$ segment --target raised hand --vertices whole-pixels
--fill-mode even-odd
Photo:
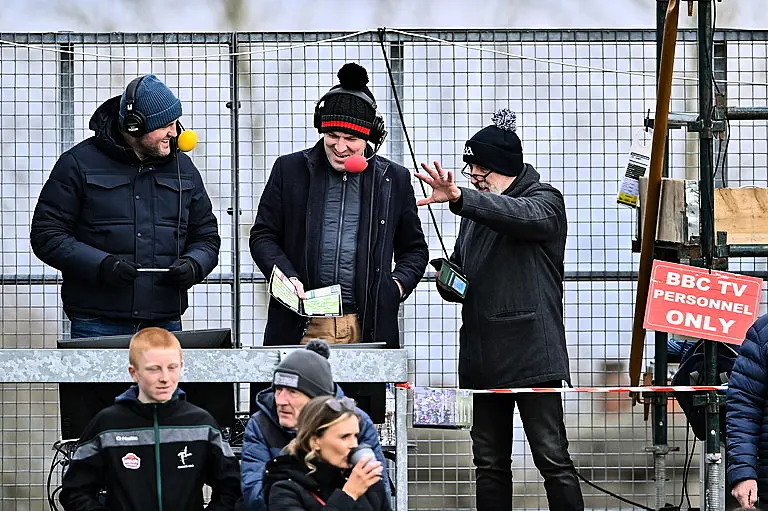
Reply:
[[[461,190],[455,185],[453,171],[444,171],[441,167],[438,161],[434,161],[435,171],[425,163],[421,163],[421,167],[426,171],[426,175],[418,173],[414,175],[420,180],[428,185],[432,188],[432,192],[431,196],[425,199],[421,199],[417,201],[417,206],[423,206],[428,204],[445,202],[458,200],[461,196]]]

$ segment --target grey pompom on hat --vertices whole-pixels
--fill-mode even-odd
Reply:
[[[518,176],[524,168],[522,146],[520,139],[516,133],[517,127],[517,115],[509,109],[503,108],[496,111],[492,117],[493,124],[480,130],[465,143],[463,161],[467,163],[475,164],[500,174],[508,176]]]

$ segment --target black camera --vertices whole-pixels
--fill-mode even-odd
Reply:
[[[463,299],[466,295],[469,283],[467,277],[462,274],[457,267],[445,258],[431,260],[430,263],[437,271],[437,282]]]

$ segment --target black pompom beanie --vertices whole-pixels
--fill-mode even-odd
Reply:
[[[320,105],[321,113],[319,133],[334,132],[344,132],[366,140],[370,139],[371,130],[376,114],[375,99],[367,85],[369,81],[366,69],[355,63],[346,63],[339,71],[337,75],[340,83],[328,91],[337,93],[325,96]],[[370,99],[370,103],[355,95],[343,92],[356,92],[365,94]]]
[[[518,176],[523,170],[523,158],[521,141],[516,133],[516,114],[508,109],[499,109],[492,117],[493,125],[487,126],[479,131],[465,143],[463,158],[464,162],[478,165],[500,174],[508,176]]]

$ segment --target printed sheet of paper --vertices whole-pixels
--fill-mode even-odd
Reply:
[[[276,266],[274,265],[269,285],[269,292],[276,300],[296,313],[303,316],[337,317],[342,315],[342,308],[341,289],[339,284],[313,290],[305,291],[306,299],[299,298],[297,289],[287,276]]]
[[[277,266],[274,266],[270,280],[269,289],[270,294],[278,301],[298,314],[301,314],[300,305],[301,307],[301,301],[297,293],[296,287],[293,284]]]
[[[341,289],[339,284],[331,286],[312,290],[306,292],[306,298],[302,301],[305,315],[310,316],[341,316],[342,310]]]

